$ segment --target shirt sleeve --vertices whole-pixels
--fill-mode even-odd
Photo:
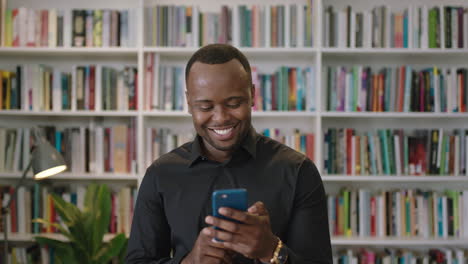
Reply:
[[[138,195],[134,211],[130,236],[128,244],[126,260],[125,263],[130,264],[144,264],[180,263],[183,257],[173,258],[170,257],[171,246],[170,229],[164,211],[163,200],[158,190],[156,178],[156,167],[153,165],[147,169],[147,170],[139,189]]]
[[[323,184],[318,171],[312,161],[306,159],[302,164],[299,172],[291,218],[288,228],[286,238],[283,242],[287,245],[288,259],[287,263],[292,264],[314,263],[327,264],[332,264],[332,255],[328,221],[327,201]]]

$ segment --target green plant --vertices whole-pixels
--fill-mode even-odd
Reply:
[[[103,240],[104,234],[108,231],[111,213],[111,194],[109,189],[106,185],[90,184],[87,189],[84,204],[84,210],[80,211],[74,204],[65,201],[58,195],[52,194],[55,209],[58,213],[66,228],[57,223],[52,223],[44,219],[35,219],[34,222],[55,227],[60,233],[66,237],[68,241],[62,241],[41,236],[36,236],[35,239],[40,245],[50,247],[55,250],[55,263],[78,264],[103,264],[107,263],[117,256],[122,264],[124,253],[126,249],[127,239],[123,233],[117,235],[106,244]]]

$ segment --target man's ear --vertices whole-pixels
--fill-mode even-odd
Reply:
[[[253,83],[251,86],[251,94],[252,102],[251,106],[253,107],[255,104],[255,86]]]
[[[189,99],[189,94],[187,90],[185,91],[185,95],[188,107],[188,111],[191,115],[192,113],[192,109]]]

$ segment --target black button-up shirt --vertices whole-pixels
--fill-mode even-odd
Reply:
[[[288,249],[288,263],[332,263],[332,257],[328,224],[326,198],[321,178],[314,164],[304,155],[267,137],[258,134],[252,128],[230,160],[221,163],[209,160],[202,155],[199,135],[194,140],[162,156],[148,168],[140,187],[134,213],[126,263],[179,263],[191,250],[201,230],[208,225],[203,221],[207,215],[211,215],[211,194],[215,189],[244,188],[248,191],[248,207],[257,201],[263,201],[270,215],[272,232],[282,240]],[[233,263],[254,263],[254,261],[239,257]]]

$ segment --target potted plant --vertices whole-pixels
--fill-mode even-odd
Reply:
[[[59,215],[65,227],[57,223],[52,223],[44,219],[36,219],[33,221],[49,226],[55,227],[69,241],[63,241],[42,236],[36,236],[35,239],[41,246],[47,246],[54,249],[55,253],[55,263],[78,264],[103,264],[108,263],[116,257],[123,263],[123,259],[126,249],[127,239],[124,233],[117,234],[113,239],[106,243],[103,240],[104,235],[108,230],[111,214],[111,194],[109,188],[105,185],[92,184],[88,186],[86,193],[83,212],[73,204],[65,201],[58,195],[52,194],[55,209]]]

